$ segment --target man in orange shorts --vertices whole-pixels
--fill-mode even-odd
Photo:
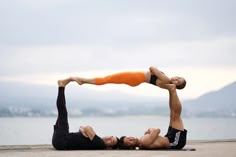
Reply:
[[[143,72],[122,72],[113,74],[103,77],[90,78],[74,77],[70,77],[71,82],[72,81],[76,81],[79,85],[86,84],[102,85],[111,83],[114,84],[126,84],[132,86],[132,87],[137,86],[142,83],[149,83],[160,87],[161,85],[166,84],[175,84],[177,89],[183,89],[186,85],[186,80],[182,77],[175,76],[175,77],[170,78],[168,77],[162,72],[155,67],[151,66],[149,69],[149,71]]]

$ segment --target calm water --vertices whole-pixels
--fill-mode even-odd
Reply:
[[[115,135],[119,137],[123,135],[134,136],[141,137],[148,127],[157,127],[161,128],[161,135],[165,134],[167,130],[169,119],[168,117],[150,116],[127,116],[125,117],[97,117],[69,118],[70,127],[70,131],[74,132],[78,130],[80,125],[89,125],[93,126],[98,135],[102,136],[109,135]],[[56,118],[51,116],[50,118],[0,118],[0,145],[31,144],[51,144],[51,138],[53,131],[53,126],[55,122]],[[185,127],[188,131],[188,140],[205,140],[232,139],[236,139],[236,118],[183,118]]]

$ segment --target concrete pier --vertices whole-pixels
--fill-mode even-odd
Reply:
[[[187,156],[194,157],[236,157],[236,140],[228,140],[226,141],[188,141],[188,142],[185,148],[187,148],[186,151],[180,150],[182,151],[160,150],[104,150],[93,150],[89,151],[85,150],[67,151],[58,151],[53,148],[52,145],[8,145],[4,146],[4,145],[0,146],[0,157],[92,157],[90,156],[99,157],[120,157],[124,156],[129,157],[189,157]],[[195,151],[188,151],[188,148],[195,148]]]

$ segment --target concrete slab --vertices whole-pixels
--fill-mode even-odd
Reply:
[[[189,141],[186,146],[186,148],[195,148],[197,151],[179,151],[157,150],[150,150],[152,151],[146,150],[95,150],[89,151],[85,150],[67,151],[58,151],[54,149],[51,145],[14,145],[0,146],[0,157],[57,157],[89,157],[93,156],[100,157],[120,157],[124,156],[131,157],[146,157],[144,156],[151,157],[189,157],[187,156],[196,157],[223,157],[221,156],[230,157],[236,157],[236,140],[226,141]]]

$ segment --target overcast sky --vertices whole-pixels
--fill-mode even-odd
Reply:
[[[100,76],[114,72],[133,70],[147,70],[152,65],[156,66],[170,76],[180,75],[185,77],[188,83],[186,89],[180,92],[181,98],[193,98],[212,90],[216,90],[236,80],[236,4],[236,0],[130,0],[18,0],[9,0],[7,1],[1,0],[0,6],[0,82],[12,81],[21,83],[25,82],[55,85],[57,79],[71,75],[90,76]],[[107,86],[98,89],[105,90],[113,89],[142,95],[151,95],[168,96],[160,89],[157,90],[147,85],[143,85],[135,90],[127,87]],[[90,87],[95,90],[99,88]]]

